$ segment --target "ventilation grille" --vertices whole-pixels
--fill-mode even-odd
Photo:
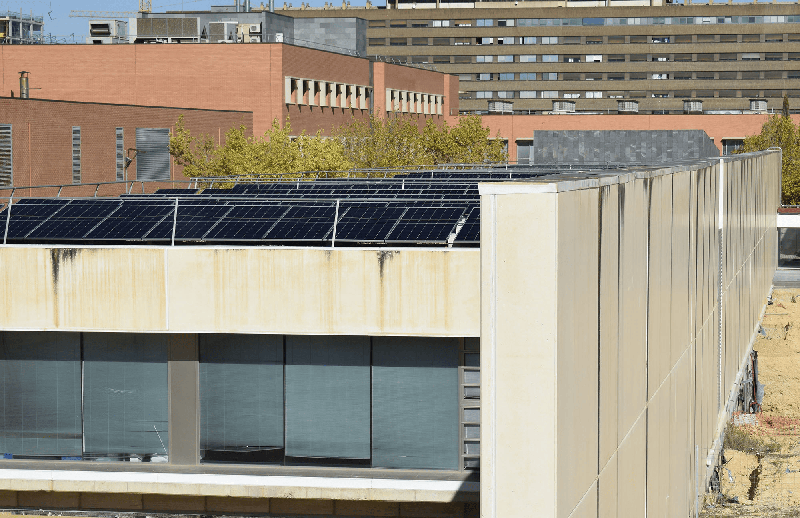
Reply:
[[[73,184],[77,184],[81,183],[81,131],[80,127],[72,127],[72,180]]]
[[[118,127],[116,130],[116,177],[117,181],[124,181],[124,132],[123,128]]]
[[[0,124],[0,187],[11,187],[13,183],[12,142],[12,125],[8,124]]]
[[[137,180],[170,180],[170,172],[169,137],[169,129],[165,128],[136,128],[136,148],[140,150],[136,160],[137,164]]]

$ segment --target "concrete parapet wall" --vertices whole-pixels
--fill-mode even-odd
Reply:
[[[0,330],[54,330],[93,331],[262,333],[436,336],[479,336],[479,251],[475,249],[383,249],[135,247],[101,247],[7,246],[0,249]]]
[[[623,516],[690,516],[705,489],[708,459],[726,415],[725,406],[760,319],[777,262],[776,214],[780,196],[780,152],[771,151],[670,167],[566,181],[482,185],[481,470],[481,514],[484,518],[529,516],[568,517]]]

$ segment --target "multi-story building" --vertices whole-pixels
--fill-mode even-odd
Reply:
[[[403,62],[432,64],[441,72],[459,75],[461,113],[531,113],[570,112],[673,114],[700,110],[705,113],[738,113],[779,109],[783,96],[789,96],[792,109],[800,108],[800,34],[800,8],[799,4],[607,5],[593,2],[539,2],[414,3],[394,1],[384,8],[310,9],[276,9],[295,18],[356,16],[367,20],[367,52]],[[687,99],[703,101],[687,103]]]
[[[26,15],[21,12],[0,12],[0,44],[33,44],[42,43],[43,25],[43,16]]]

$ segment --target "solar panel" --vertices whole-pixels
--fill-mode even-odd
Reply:
[[[383,241],[402,215],[407,209],[403,208],[360,204],[346,208],[347,212],[338,220],[336,231],[336,239],[346,241]]]
[[[230,211],[232,207],[228,205],[210,205],[208,204],[187,206],[178,204],[177,221],[175,224],[175,239],[187,240],[192,239],[199,240]]]
[[[175,189],[169,188],[167,189],[160,189],[156,190],[153,194],[158,195],[193,195],[197,193],[198,189]]]
[[[411,242],[435,242],[444,243],[453,231],[459,219],[464,214],[465,208],[431,208],[416,207],[408,209],[386,240],[388,241]]]
[[[40,225],[27,234],[29,239],[68,240],[81,239],[104,219],[119,207],[122,202],[116,200],[72,200]],[[12,218],[14,213],[12,208]]]
[[[86,235],[86,239],[97,240],[142,240],[149,231],[157,224],[172,214],[174,207],[174,200],[142,200],[124,199],[120,208],[104,220]],[[171,226],[172,219],[168,218]]]
[[[471,209],[468,217],[456,236],[455,242],[460,243],[468,243],[479,242],[480,238],[480,210],[478,206]]]
[[[335,213],[335,207],[331,205],[325,206],[303,206],[293,205],[268,233],[264,239],[286,241],[313,241],[324,240],[332,233]]]
[[[289,207],[280,205],[248,204],[246,205],[234,205],[229,212],[223,216],[205,237],[206,240],[228,241],[261,240],[264,236],[287,211]]]
[[[8,224],[8,239],[19,239],[24,238],[33,230],[62,208],[68,204],[69,200],[65,199],[39,199],[29,198],[20,200],[11,204],[11,215]],[[9,217],[4,210],[4,216]],[[1,223],[5,226],[5,220]]]

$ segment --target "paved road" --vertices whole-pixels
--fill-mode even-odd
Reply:
[[[800,288],[800,269],[779,268],[776,272],[773,281],[774,288]]]

